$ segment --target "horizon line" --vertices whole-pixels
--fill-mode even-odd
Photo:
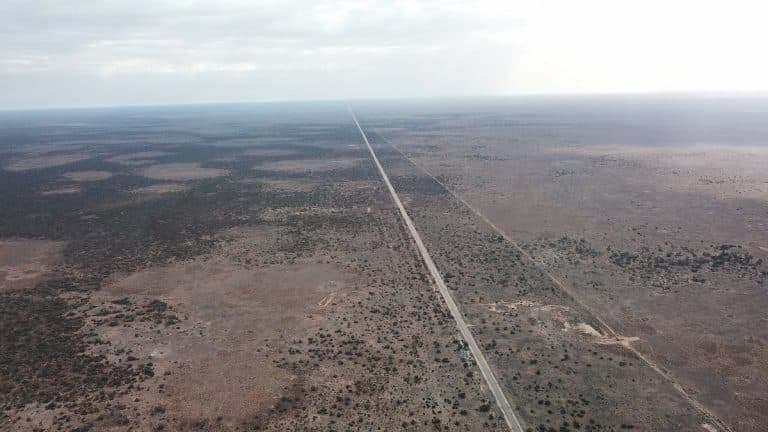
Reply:
[[[0,107],[0,113],[46,111],[88,110],[138,108],[160,108],[189,107],[215,105],[291,104],[298,103],[322,103],[362,101],[370,102],[381,101],[395,101],[400,100],[407,101],[489,99],[538,98],[586,98],[645,97],[690,97],[755,99],[768,98],[768,90],[756,90],[752,91],[649,91],[605,92],[554,92],[464,95],[383,96],[344,98],[318,98],[296,99],[292,98],[255,100],[223,101],[172,102],[80,105],[54,105],[16,108],[10,107]]]

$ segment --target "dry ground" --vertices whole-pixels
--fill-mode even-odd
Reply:
[[[77,182],[100,181],[105,180],[112,177],[113,173],[106,171],[76,171],[72,172],[68,172],[63,174],[66,179]]]
[[[76,126],[1,118],[0,159],[0,430],[196,431],[285,430],[506,430],[440,296],[435,291],[348,114],[337,106],[285,111],[274,106],[200,111],[180,109],[165,117],[77,114]],[[525,428],[538,431],[731,430],[762,431],[766,425],[766,256],[768,252],[765,153],[757,143],[728,146],[662,133],[669,125],[603,125],[603,116],[564,121],[527,113],[511,113],[490,105],[447,114],[440,110],[394,118],[372,112],[357,114]],[[633,143],[613,140],[625,134],[641,134]],[[502,236],[482,218],[486,217],[521,248]],[[729,137],[712,128],[712,136]]]
[[[626,132],[607,121],[593,129],[571,125],[526,123],[495,118],[465,120],[460,117],[421,122],[419,128],[378,127],[380,142],[391,144],[505,232],[559,280],[587,310],[587,316],[599,317],[626,342],[658,367],[696,401],[733,430],[758,431],[768,428],[768,374],[763,366],[768,363],[766,312],[768,217],[768,150],[760,145],[724,145],[725,138],[717,143],[679,143],[651,135],[632,144],[615,144]],[[510,309],[485,300],[497,311],[524,313],[552,322],[563,321],[560,306],[543,314],[539,304],[523,305]],[[593,335],[595,350],[606,350],[604,336]],[[414,204],[425,199],[423,193],[410,199]],[[567,323],[560,325],[567,333],[575,327]],[[494,301],[514,302],[504,297]]]
[[[210,168],[201,167],[199,163],[169,163],[167,164],[159,164],[151,165],[140,170],[141,175],[152,179],[174,181],[197,180],[218,177],[227,175],[228,171],[224,169]]]
[[[430,283],[371,162],[359,146],[357,133],[343,112],[321,127],[280,127],[270,145],[279,142],[285,151],[251,145],[265,140],[235,139],[231,151],[217,139],[210,146],[192,138],[184,151],[177,150],[178,140],[161,133],[153,145],[119,144],[96,135],[91,144],[78,143],[100,157],[44,169],[35,178],[3,170],[2,186],[3,213],[0,273],[6,281],[0,296],[0,344],[0,430],[215,431],[258,430],[503,430],[503,423],[449,315]],[[96,182],[92,175],[69,175],[78,182],[79,193],[63,193],[62,174],[107,171],[116,174]],[[155,141],[143,131],[115,124],[123,137],[135,133],[137,141]],[[162,158],[162,163],[136,168],[133,162]],[[16,251],[25,251],[25,261],[13,258]],[[66,154],[69,143],[56,150]]]
[[[62,242],[16,238],[0,240],[0,291],[5,290],[23,289],[32,287],[43,280],[46,276],[61,259],[61,254],[64,246]]]
[[[72,153],[70,154],[65,154],[45,156],[30,157],[17,160],[5,166],[5,169],[11,171],[24,171],[35,170],[66,165],[72,163],[92,158],[94,156],[80,153]]]

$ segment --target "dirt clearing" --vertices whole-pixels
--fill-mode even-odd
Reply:
[[[15,162],[5,167],[6,170],[16,172],[60,166],[84,160],[90,159],[94,156],[81,153],[77,153],[75,154],[70,154],[47,156],[43,156],[24,159]]]
[[[205,179],[219,177],[228,175],[229,171],[224,169],[208,168],[201,167],[199,163],[171,163],[167,164],[158,164],[147,167],[139,171],[139,174],[146,177],[159,180],[180,181]]]
[[[62,188],[47,190],[40,193],[44,196],[59,195],[73,194],[81,192],[79,187],[64,187]]]
[[[145,151],[119,155],[106,159],[106,161],[126,165],[137,165],[149,163],[153,163],[152,159],[172,155],[173,153],[162,151]]]
[[[76,171],[74,172],[70,172],[63,174],[63,177],[73,181],[79,182],[102,181],[110,178],[114,175],[110,172],[106,171]]]
[[[323,315],[332,305],[319,306],[325,298],[350,289],[355,277],[331,265],[308,262],[251,269],[244,268],[224,258],[217,257],[153,268],[113,280],[100,295],[106,301],[127,298],[140,303],[144,299],[160,299],[185,316],[187,325],[177,336],[155,335],[151,328],[108,327],[99,329],[103,338],[118,346],[130,347],[134,353],[152,357],[157,371],[173,370],[172,374],[165,384],[168,394],[168,404],[190,422],[200,419],[213,420],[219,416],[224,424],[236,425],[246,420],[248,415],[266,410],[289,391],[296,376],[275,366],[264,356],[271,350],[271,338],[302,338],[308,330],[323,323]]]
[[[46,275],[60,259],[64,243],[44,240],[21,239],[0,240],[0,290],[13,289],[23,289],[30,288],[44,280]]]

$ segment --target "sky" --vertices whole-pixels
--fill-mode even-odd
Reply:
[[[761,0],[655,0],[417,1],[357,1],[335,0],[297,1],[97,0],[1,0],[0,5],[0,109],[20,109],[44,107],[174,104],[216,102],[579,93],[692,92],[768,92],[768,58],[766,54],[768,3]]]

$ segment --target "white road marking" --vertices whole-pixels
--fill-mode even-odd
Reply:
[[[412,221],[370,144],[353,111],[349,107],[349,112],[363,139],[390,193],[411,236],[415,242],[425,264],[430,272],[437,287],[453,317],[462,336],[469,347],[478,366],[511,432],[524,432],[522,427],[478,345],[468,327],[463,317],[451,295],[443,279],[424,244]]]

